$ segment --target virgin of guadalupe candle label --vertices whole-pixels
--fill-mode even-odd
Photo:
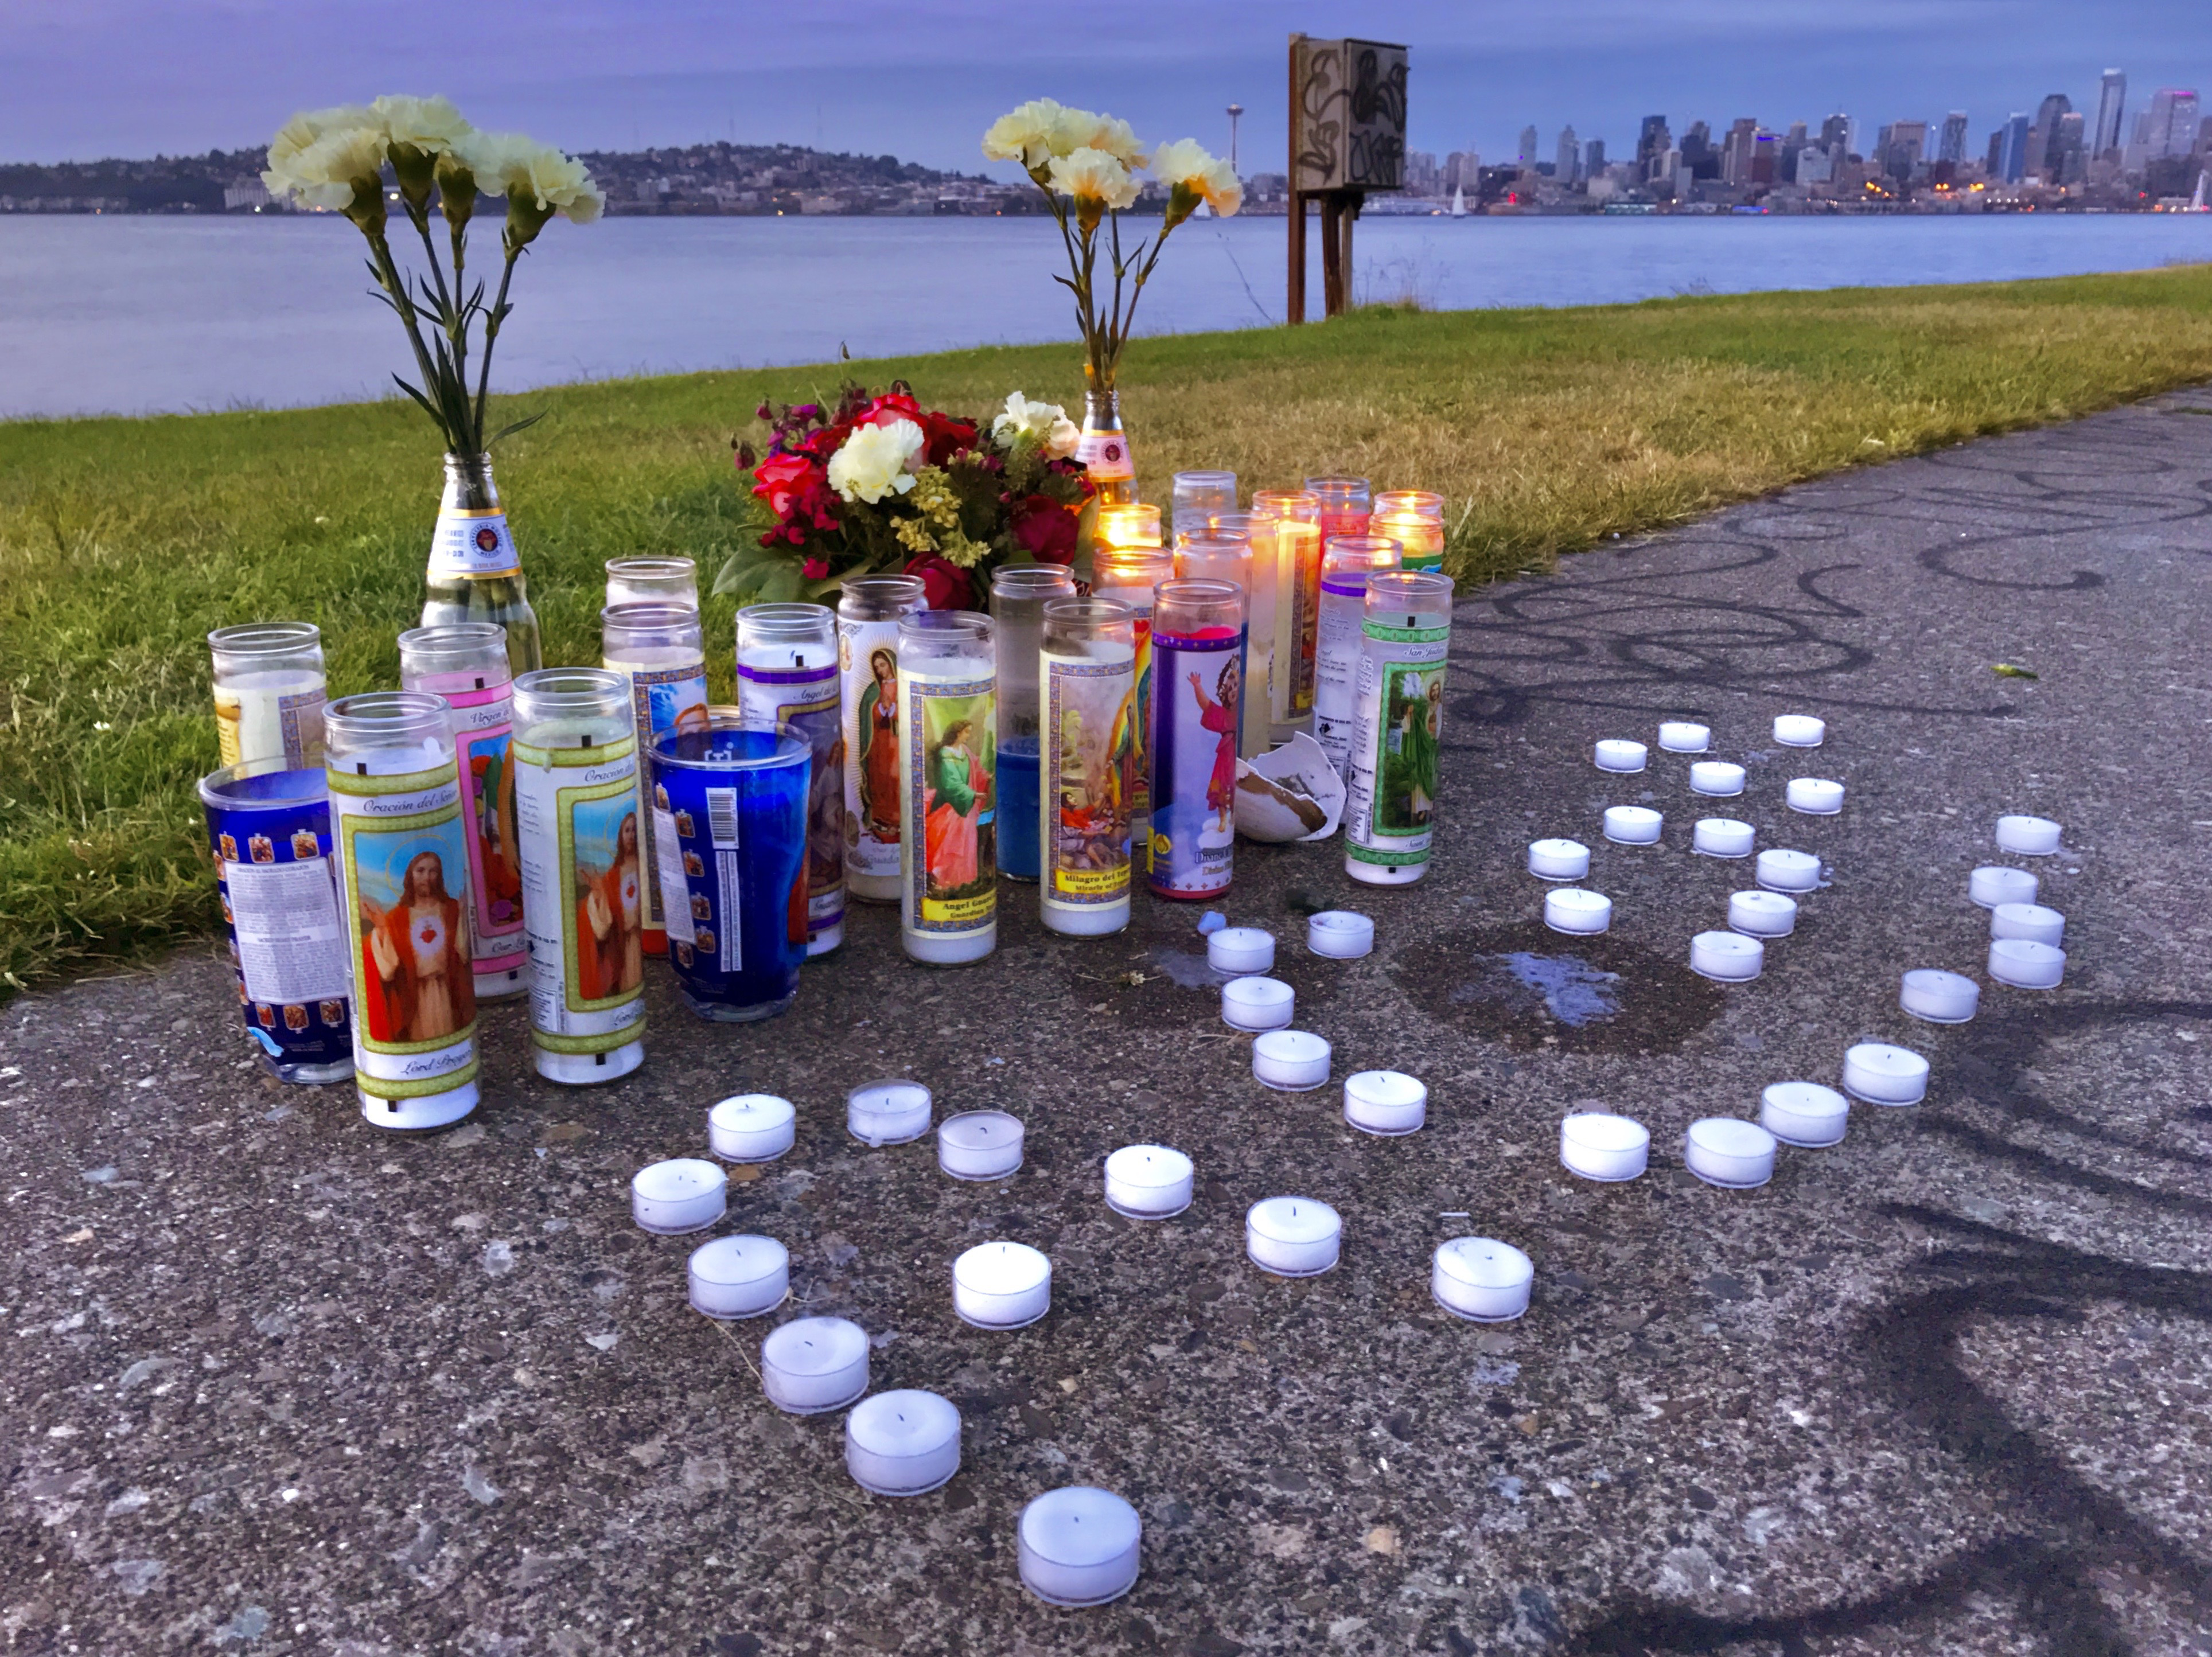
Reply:
[[[459,778],[470,864],[472,962],[477,975],[493,975],[524,966],[528,953],[523,913],[523,880],[519,847],[515,776],[511,756],[512,685],[503,683],[479,690],[441,691],[453,711]]]
[[[282,756],[289,769],[315,768],[324,764],[325,679],[319,671],[276,671],[244,675],[234,682],[216,684],[213,694],[221,762],[225,767]]]
[[[275,1059],[317,1064],[336,1061],[346,1052],[349,982],[347,945],[333,874],[317,822],[327,831],[327,808],[319,798],[283,810],[219,810],[216,843],[222,910],[231,932],[231,949],[246,1028]]]
[[[1221,629],[1217,636],[1182,636],[1155,631],[1152,640],[1156,688],[1150,882],[1156,891],[1179,895],[1206,895],[1227,889],[1231,879],[1237,732],[1241,716],[1244,631]]]
[[[851,868],[858,875],[897,879],[902,813],[898,780],[897,709],[897,621],[840,621],[838,625],[844,715],[843,843]]]
[[[331,772],[329,778],[349,961],[355,974],[354,1024],[356,1085],[365,1096],[392,1102],[444,1093],[475,1078],[479,1066],[473,1036],[476,1011],[468,938],[468,860],[457,776],[452,762],[430,770],[380,776]]]
[[[1363,622],[1364,649],[1359,671],[1359,713],[1346,814],[1348,856],[1356,861],[1388,867],[1424,864],[1430,855],[1439,774],[1442,703],[1449,627],[1415,628],[1387,626],[1370,617]]]
[[[550,1052],[585,1055],[611,1052],[638,1039],[643,1023],[644,859],[635,737],[602,745],[561,749],[514,744],[523,859],[524,907],[528,924],[533,1044]]]
[[[909,859],[908,907],[915,931],[953,936],[980,930],[995,920],[995,678],[988,674],[979,678],[928,678],[902,673],[908,736],[905,821],[921,826]]]
[[[1043,901],[1081,909],[1126,901],[1130,887],[1131,778],[1135,750],[1136,701],[1132,659],[1104,661],[1046,653],[1044,657],[1043,826],[1048,879]]]
[[[812,753],[806,813],[805,885],[809,936],[841,924],[844,912],[845,789],[842,774],[845,749],[840,671],[835,664],[804,668],[765,668],[739,660],[738,672],[740,709],[745,719],[783,725],[810,744]]]
[[[708,726],[708,695],[703,661],[666,667],[634,667],[611,658],[605,665],[629,674],[639,751],[649,747],[655,736],[672,730],[705,731]],[[656,822],[643,814],[644,798],[640,791],[641,824],[644,828],[646,925],[649,932],[660,934],[668,929],[668,901],[659,871],[665,857],[655,839]],[[657,938],[649,946],[658,954],[662,945]]]
[[[487,577],[514,574],[520,571],[520,560],[503,512],[441,510],[436,521],[428,571],[429,576]]]

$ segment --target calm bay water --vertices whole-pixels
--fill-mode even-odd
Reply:
[[[1049,281],[1059,244],[1046,220],[831,218],[610,221],[587,228],[551,225],[516,276],[516,311],[495,362],[501,390],[612,375],[833,361],[842,345],[855,357],[1073,337],[1065,292]],[[392,318],[369,297],[360,236],[338,218],[216,219],[4,215],[0,224],[0,417],[297,405],[385,396],[407,355]],[[1367,218],[1357,234],[1358,289],[1367,299],[1413,294],[1443,308],[1621,302],[1677,294],[2024,278],[2212,260],[2212,215],[1957,218]],[[1143,333],[1238,328],[1282,319],[1284,221],[1195,222],[1178,233],[1139,309]]]

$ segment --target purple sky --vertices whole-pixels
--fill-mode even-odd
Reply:
[[[1182,0],[1171,6],[1030,7],[957,0],[781,6],[677,0],[514,0],[416,7],[258,0],[11,0],[0,36],[0,160],[47,160],[187,152],[261,143],[293,109],[399,91],[447,94],[479,125],[520,128],[574,150],[716,138],[815,143],[979,171],[976,137],[992,117],[1039,94],[1123,114],[1150,140],[1188,135],[1225,149],[1228,102],[1244,104],[1243,170],[1280,170],[1286,30],[1400,39],[1412,46],[1411,141],[1415,148],[1509,155],[1524,123],[1538,125],[1547,157],[1563,123],[1622,152],[1645,112],[1667,113],[1678,136],[1688,121],[1752,116],[1777,127],[1844,109],[1870,133],[1879,123],[1968,110],[1974,151],[2005,115],[2058,89],[2094,110],[2100,70],[2126,70],[2130,114],[2160,85],[2212,87],[2212,8],[2199,0],[1618,0],[1276,4],[1251,0]]]

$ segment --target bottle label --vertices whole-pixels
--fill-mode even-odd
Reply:
[[[841,620],[839,626],[844,748],[842,841],[848,864],[855,875],[896,880],[898,877],[902,813],[898,777],[897,707],[897,622]]]
[[[1369,622],[1363,626],[1364,649],[1358,675],[1358,713],[1346,814],[1347,856],[1356,861],[1388,867],[1425,864],[1430,853],[1439,777],[1443,697],[1449,628],[1389,627]]]
[[[996,889],[995,678],[989,671],[971,678],[925,678],[901,671],[902,773],[906,822],[915,827],[902,845],[902,920],[912,932],[941,936],[975,932],[994,924]]]
[[[843,722],[840,672],[836,665],[796,669],[763,669],[739,661],[737,689],[744,718],[777,724],[808,742],[813,753],[807,800],[805,873],[809,940],[842,924],[846,847]]]
[[[1125,433],[1119,429],[1101,431],[1085,428],[1079,438],[1073,458],[1085,466],[1091,479],[1109,482],[1133,478],[1133,465]]]
[[[706,730],[708,695],[703,661],[666,667],[632,667],[610,659],[605,666],[629,673],[639,756],[649,752],[654,737],[671,730]],[[646,835],[645,856],[647,947],[651,953],[663,952],[668,900],[659,876],[660,854],[653,839],[655,822],[647,808],[645,768],[641,762],[637,772],[641,822]]]
[[[1129,837],[1136,719],[1133,656],[1107,661],[1045,654],[1044,720],[1040,777],[1042,801],[1041,839],[1047,873],[1046,903],[1091,907],[1126,901],[1130,889]]]
[[[637,792],[636,741],[627,737],[600,746],[555,750],[514,744],[525,908],[528,928],[532,1041],[541,1049],[568,1055],[610,1053],[638,1039],[643,1030],[643,939],[647,867]]]
[[[1155,631],[1152,640],[1156,682],[1149,884],[1155,892],[1180,898],[1208,895],[1226,889],[1231,881],[1238,728],[1242,712],[1244,631],[1222,629],[1218,636],[1179,636]]]
[[[428,573],[431,578],[477,578],[519,573],[520,560],[503,513],[441,509],[434,529]]]
[[[287,691],[258,686],[216,684],[213,695],[217,726],[219,758],[224,768],[253,761],[282,758],[289,769],[317,768],[324,763],[325,688],[318,677],[310,688]]]

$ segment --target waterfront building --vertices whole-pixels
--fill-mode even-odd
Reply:
[[[1966,112],[1955,110],[1949,112],[1943,122],[1936,160],[1955,164],[1964,163],[1969,118]]]
[[[1570,124],[1561,130],[1556,148],[1553,179],[1563,186],[1573,185],[1581,176],[1580,167],[1581,156],[1580,145],[1574,128]]]
[[[1517,164],[1522,172],[1533,172],[1536,167],[1539,137],[1537,128],[1531,124],[1522,130],[1518,146]]]
[[[1602,137],[1588,140],[1583,147],[1583,174],[1585,179],[1595,179],[1607,172],[1606,142]]]
[[[2089,137],[2090,153],[2100,157],[2118,150],[2122,144],[2122,121],[2126,85],[2126,76],[2118,69],[2106,69],[2102,75],[2095,124]]]
[[[1723,142],[1720,161],[1719,175],[1723,182],[1733,185],[1745,185],[1751,181],[1752,164],[1759,125],[1753,118],[1740,118],[1733,122]]]
[[[2019,183],[2026,176],[2031,131],[2029,118],[2024,112],[2014,112],[1994,138],[1991,170],[1994,176],[2007,183]]]
[[[2193,89],[2162,88],[2154,94],[2148,111],[2143,162],[2188,155],[2196,149],[2198,133],[2198,94]]]
[[[1648,179],[1654,163],[1674,146],[1666,118],[1663,115],[1647,115],[1642,121],[1634,159],[1640,173]]]

